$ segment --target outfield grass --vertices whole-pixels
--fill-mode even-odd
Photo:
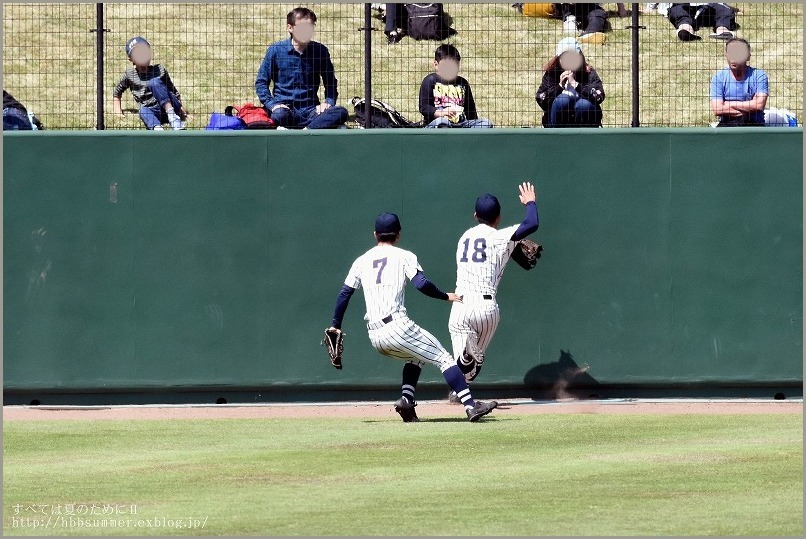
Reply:
[[[336,419],[5,422],[4,429],[4,533],[9,534],[132,534],[408,535],[803,535],[802,415],[706,416],[590,415],[498,415],[478,425],[451,419],[404,424],[394,419]],[[119,518],[206,520],[205,528],[168,530],[162,528],[94,529],[80,528],[37,530],[13,526],[14,505],[23,506],[20,516],[47,518],[24,510],[34,504],[136,504],[137,514]]]
[[[190,128],[204,128],[211,113],[231,104],[257,100],[253,83],[268,43],[287,37],[284,18],[296,4],[263,3],[243,4],[105,3],[105,95],[106,124],[109,129],[143,128],[135,113],[120,120],[112,114],[112,92],[120,75],[130,64],[122,50],[128,37],[145,35],[154,46],[154,60],[167,66],[192,116]],[[42,118],[46,127],[87,129],[95,126],[95,34],[87,31],[95,26],[95,4],[4,4],[3,9],[3,66],[5,87]],[[462,73],[471,83],[480,114],[502,127],[540,126],[542,114],[533,97],[542,77],[542,65],[553,56],[557,42],[564,37],[561,21],[520,16],[508,1],[499,3],[445,4],[458,34],[450,40],[462,52]],[[707,38],[708,30],[702,30],[703,41],[685,44],[677,40],[668,18],[655,14],[640,15],[640,72],[641,124],[647,126],[706,126],[714,120],[709,108],[709,81],[714,73],[725,66],[724,42]],[[794,110],[802,122],[803,102],[803,4],[791,3],[737,3],[739,34],[753,44],[752,65],[765,69],[770,76],[770,106]],[[418,120],[417,95],[422,78],[434,69],[431,64],[437,42],[406,39],[394,46],[388,46],[379,20],[372,19],[373,96],[389,102],[411,119]],[[341,104],[349,107],[348,99],[364,94],[363,4],[308,3],[318,14],[317,39],[329,46],[339,82]],[[631,124],[631,19],[615,17],[616,3],[606,3],[612,28],[605,45],[584,45],[586,56],[602,77],[607,97],[603,105],[605,127],[625,127]],[[135,107],[129,93],[124,96],[124,107]]]

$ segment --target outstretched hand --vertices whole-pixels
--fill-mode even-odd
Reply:
[[[462,302],[462,296],[460,296],[454,293],[448,292],[450,293],[447,293],[449,302]]]
[[[525,182],[518,186],[520,194],[519,197],[521,203],[525,205],[529,202],[536,202],[536,194],[535,189],[532,183],[528,182]]]

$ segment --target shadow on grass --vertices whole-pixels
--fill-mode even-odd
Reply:
[[[438,418],[425,418],[421,417],[419,422],[430,422],[438,423],[457,422],[469,422],[467,418],[465,417],[446,418],[442,417]],[[505,421],[515,421],[520,420],[517,418],[488,416],[487,416],[478,421],[478,423],[492,422]]]
[[[436,417],[432,418],[424,417],[420,417],[419,423],[466,423],[470,421],[465,417],[458,416],[456,417]],[[500,417],[488,416],[481,419],[478,423],[506,421],[518,421],[520,418],[508,417]],[[388,423],[392,422],[397,423],[403,423],[399,418],[397,419],[372,419],[364,420],[363,423],[369,424],[384,423]]]

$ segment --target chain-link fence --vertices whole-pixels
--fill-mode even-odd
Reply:
[[[540,127],[544,113],[534,98],[547,64],[555,55],[558,41],[571,35],[580,39],[583,54],[602,79],[605,95],[602,123],[603,127],[654,126],[703,127],[714,121],[709,102],[710,78],[726,65],[724,40],[710,37],[715,28],[704,27],[696,31],[700,41],[681,41],[665,10],[669,4],[600,4],[605,17],[605,31],[584,34],[591,18],[578,11],[577,29],[563,19],[559,4],[522,4],[500,3],[444,4],[445,15],[455,33],[441,41],[389,37],[382,15],[399,8],[372,4],[371,32],[364,32],[365,4],[330,4],[303,4],[317,13],[316,39],[329,48],[338,80],[339,102],[353,112],[348,99],[365,95],[365,76],[369,70],[372,96],[388,103],[413,121],[422,120],[417,99],[423,77],[434,71],[434,51],[441,42],[454,44],[462,56],[460,74],[470,82],[479,114],[499,127]],[[129,113],[121,118],[113,113],[112,93],[123,72],[131,65],[123,48],[129,38],[140,35],[150,40],[155,62],[166,66],[190,115],[187,128],[204,128],[212,112],[221,112],[226,105],[258,101],[253,84],[268,44],[287,37],[285,17],[297,4],[252,3],[248,4],[108,3],[104,4],[3,4],[3,57],[4,87],[52,129],[142,129],[132,95],[123,94],[123,109]],[[800,3],[729,3],[737,28],[733,31],[752,45],[750,65],[767,71],[770,89],[767,107],[784,108],[803,118],[803,9]],[[371,65],[365,63],[365,35],[370,35]],[[405,7],[393,26],[405,29],[407,18]],[[623,12],[639,7],[637,18]],[[102,80],[100,101],[97,94],[99,76]],[[99,31],[102,35],[102,49],[97,48]]]

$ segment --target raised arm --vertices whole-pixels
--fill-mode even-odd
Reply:
[[[536,202],[536,195],[534,185],[528,182],[523,182],[519,187],[519,198],[522,204],[525,206],[526,212],[524,219],[518,228],[513,234],[511,238],[512,241],[518,241],[523,239],[537,230],[539,226],[539,221]]]

